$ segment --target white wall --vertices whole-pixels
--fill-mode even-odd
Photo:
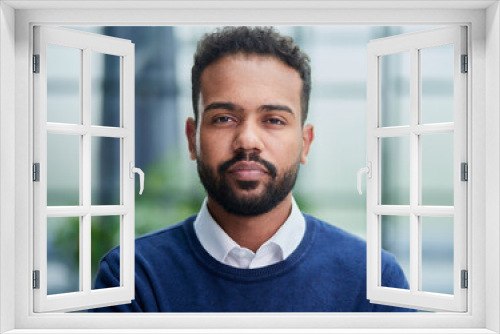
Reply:
[[[15,117],[14,108],[15,86],[10,78],[14,78],[15,60],[14,54],[15,44],[15,11],[9,6],[4,3],[0,3],[0,55],[0,221],[6,221],[12,223],[0,225],[0,240],[1,254],[14,254],[14,237],[15,207],[14,203],[15,193],[15,148],[14,144],[15,136]],[[15,281],[14,256],[1,256],[0,261],[0,289],[2,293],[0,300],[0,333],[14,328],[14,308],[11,302],[13,300]]]
[[[500,161],[500,153],[498,150],[500,139],[499,129],[500,121],[499,113],[500,103],[500,96],[498,93],[500,89],[500,66],[499,62],[500,50],[500,8],[498,2],[487,9],[486,30],[486,71],[488,74],[486,78],[486,118],[488,121],[486,125],[486,216],[490,221],[486,225],[486,252],[490,254],[496,254],[496,261],[495,265],[486,265],[486,304],[491,306],[486,309],[486,328],[500,333],[500,310],[498,302],[500,298],[500,267],[497,263],[500,262],[500,250],[498,242],[498,237],[500,233],[499,225],[500,217],[500,176],[498,172],[498,168]]]

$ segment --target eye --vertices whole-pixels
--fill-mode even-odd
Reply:
[[[285,122],[278,118],[269,118],[264,122],[274,125],[285,125]]]
[[[230,117],[226,116],[218,116],[220,117],[215,117],[212,121],[212,123],[226,123],[231,122],[234,120]]]

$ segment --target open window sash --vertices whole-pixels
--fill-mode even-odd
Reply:
[[[126,40],[68,29],[44,26],[35,26],[34,31],[34,62],[33,66],[34,100],[34,164],[37,164],[38,173],[34,180],[34,249],[33,274],[34,312],[63,312],[128,303],[134,298],[134,181],[133,177],[134,165],[134,44]],[[77,222],[79,239],[79,287],[76,292],[47,294],[48,278],[47,272],[48,246],[47,221],[55,217],[64,217]],[[79,121],[74,124],[52,122],[48,121],[47,49],[49,45],[73,50],[79,54],[79,64],[76,69],[79,74],[79,100],[77,110]],[[74,139],[77,143],[75,151],[78,151],[79,189],[77,204],[72,206],[47,206],[47,176],[48,160],[47,138],[48,136],[65,135]],[[118,286],[112,288],[93,290],[91,280],[91,217],[113,216],[119,217],[120,277]],[[91,52],[119,57],[119,102],[120,116],[119,125],[111,127],[92,125],[91,120]],[[91,158],[92,138],[111,138],[119,142],[119,166],[112,171],[119,175],[119,205],[91,205],[92,172]],[[58,71],[65,65],[57,63]],[[64,152],[60,152],[60,156],[64,162]]]
[[[367,45],[367,159],[370,176],[367,180],[367,297],[373,303],[405,307],[423,310],[448,311],[463,312],[467,311],[467,289],[463,287],[467,266],[467,184],[461,177],[462,163],[467,163],[467,126],[466,122],[467,100],[467,64],[462,62],[467,54],[466,35],[466,27],[453,26],[374,40]],[[422,110],[421,50],[453,44],[453,52],[449,60],[454,64],[453,73],[453,121],[445,123],[422,124]],[[453,221],[453,294],[448,294],[422,291],[422,221],[423,217],[451,217]],[[432,134],[449,134],[453,133],[453,206],[436,206],[422,205],[422,136]],[[381,263],[382,241],[382,217],[387,215],[409,217],[409,290],[382,286],[382,268]],[[409,52],[409,125],[382,127],[382,113],[382,56]],[[382,163],[381,144],[382,138],[403,137],[409,138],[409,205],[382,205]]]

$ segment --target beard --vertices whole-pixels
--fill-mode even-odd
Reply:
[[[225,211],[231,214],[248,217],[261,215],[270,211],[283,201],[293,188],[297,179],[300,166],[300,160],[285,170],[281,176],[278,175],[276,167],[271,163],[262,159],[256,154],[252,154],[240,152],[231,159],[218,166],[217,171],[215,171],[204,163],[201,159],[197,158],[197,168],[200,179],[208,195],[220,205],[224,208]],[[236,188],[246,191],[256,189],[262,181],[254,180],[249,181],[245,180],[235,180],[236,185],[231,185],[227,177],[227,171],[231,166],[240,161],[252,161],[257,162],[266,168],[271,178],[271,180],[265,184],[263,189],[260,194],[254,195],[245,194],[239,195]]]

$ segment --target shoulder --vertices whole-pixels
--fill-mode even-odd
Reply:
[[[172,249],[172,248],[176,249],[183,248],[183,246],[187,246],[186,235],[187,232],[186,225],[191,223],[196,219],[196,214],[184,220],[176,223],[175,224],[147,234],[137,238],[135,242],[136,251],[136,255],[143,253],[154,252],[156,253],[161,250]]]
[[[314,232],[316,241],[325,247],[334,250],[342,250],[346,253],[345,251],[350,250],[350,252],[366,252],[366,241],[355,235],[337,227],[332,224],[323,221],[308,214],[303,214],[306,220],[307,228],[311,228]]]
[[[336,277],[335,282],[343,286],[349,286],[352,291],[365,291],[367,266],[367,248],[366,241],[355,235],[304,213],[308,228],[310,227],[314,235],[313,258],[312,262],[320,263],[322,270],[331,270],[332,277]],[[381,255],[382,279],[382,286],[389,287],[408,289],[408,284],[403,271],[394,256],[390,253],[382,250]]]
[[[304,214],[308,227],[314,229],[315,239],[315,244],[318,250],[330,258],[334,258],[338,262],[340,262],[344,265],[350,267],[362,267],[364,272],[366,265],[367,248],[365,240],[351,233],[324,221],[310,215]],[[382,266],[390,272],[395,271],[399,271],[399,266],[394,256],[386,251],[382,251]]]
[[[192,216],[184,220],[163,228],[150,233],[148,233],[137,238],[136,239],[136,245],[149,244],[153,243],[162,242],[166,238],[170,238],[174,237],[180,233],[183,233],[183,226],[187,223],[193,220],[197,216]]]
[[[186,234],[186,224],[192,223],[196,217],[196,214],[182,221],[150,233],[146,234],[135,239],[135,252],[136,260],[146,257],[149,258],[157,256],[162,253],[181,250],[187,247]],[[119,261],[120,253],[119,247],[118,246],[106,255],[105,260],[110,261]]]
[[[306,220],[306,234],[308,228],[313,235],[311,253],[308,260],[324,269],[332,272],[331,274],[336,276],[339,281],[350,281],[350,284],[360,284],[366,276],[366,242],[355,235],[326,222],[307,214],[303,214]]]

